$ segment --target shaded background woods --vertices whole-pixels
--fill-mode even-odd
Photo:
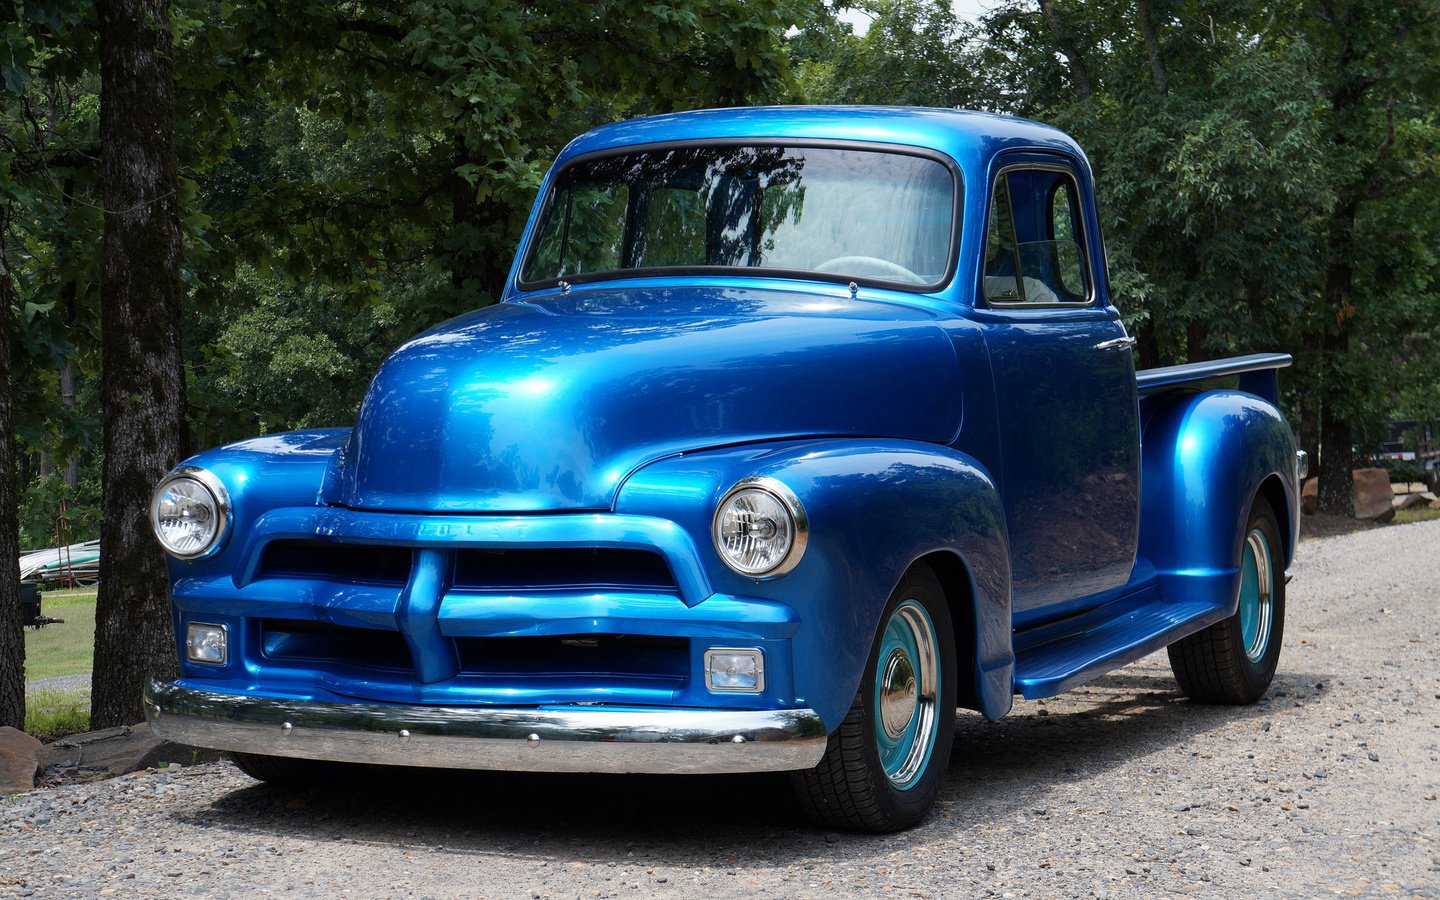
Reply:
[[[496,298],[540,177],[563,143],[593,125],[646,113],[716,105],[804,102],[955,106],[1024,115],[1057,124],[1080,139],[1097,171],[1113,286],[1145,367],[1278,348],[1297,357],[1283,378],[1289,415],[1320,469],[1322,510],[1348,512],[1351,446],[1375,447],[1388,419],[1440,417],[1440,235],[1439,11],[1434,0],[1359,3],[1133,0],[995,2],[978,21],[960,21],[947,0],[904,0],[851,4],[849,17],[870,23],[862,36],[818,0],[538,1],[212,3],[187,0],[148,3],[173,57],[173,186],[144,194],[143,204],[171,204],[181,252],[175,264],[131,267],[126,285],[107,280],[106,218],[135,206],[112,202],[104,160],[129,146],[104,127],[105,81],[98,3],[6,2],[0,54],[0,295],[15,327],[8,329],[14,437],[0,454],[0,554],[13,534],[4,516],[16,504],[21,548],[97,537],[100,518],[139,520],[133,503],[175,458],[257,432],[348,423],[380,358],[408,335]],[[164,428],[175,442],[125,473],[108,470],[100,426],[143,390],[104,392],[105,357],[121,337],[103,311],[119,290],[158,291],[167,278],[178,284],[179,350],[146,375],[176,407]],[[169,664],[154,651],[120,663],[125,678],[96,670],[96,725],[135,721],[140,706],[121,697],[141,676]],[[24,688],[15,668],[13,583],[0,578],[0,725],[17,724],[5,700]],[[139,621],[167,609],[162,578],[119,596],[114,614]],[[119,326],[133,342],[162,326],[138,322]],[[104,442],[136,440],[118,424]]]

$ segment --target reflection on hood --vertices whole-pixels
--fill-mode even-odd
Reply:
[[[349,507],[392,511],[489,512],[610,508],[620,483],[636,467],[674,453],[758,440],[825,435],[872,435],[945,443],[960,425],[958,369],[950,341],[926,313],[906,307],[798,293],[702,289],[658,291],[580,290],[537,306],[504,304],[459,317],[408,342],[386,360],[366,393],[345,459],[340,501]]]

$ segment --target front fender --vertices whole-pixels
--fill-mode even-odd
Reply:
[[[615,512],[657,516],[675,521],[692,534],[717,593],[777,600],[796,610],[801,621],[793,646],[797,699],[816,711],[832,731],[846,714],[857,688],[888,596],[910,564],[932,553],[957,556],[968,576],[972,609],[955,611],[956,618],[973,616],[974,648],[960,647],[960,658],[973,660],[975,680],[986,714],[998,719],[1010,704],[1013,657],[1010,641],[1010,576],[1002,506],[992,476],[975,460],[948,448],[919,442],[846,439],[757,445],[691,454],[655,462],[634,474],[619,491]],[[722,563],[710,537],[711,516],[722,494],[738,480],[758,474],[778,479],[796,493],[809,519],[809,541],[804,557],[791,573],[772,580],[755,580],[736,574]]]
[[[1275,511],[1289,540],[1283,550],[1287,566],[1293,552],[1293,530],[1283,524],[1294,521],[1298,503],[1295,468],[1296,453],[1294,435],[1278,409],[1260,397],[1236,391],[1185,392],[1157,409],[1145,423],[1142,439],[1142,533],[1139,552],[1156,567],[1163,597],[1173,600],[1194,599],[1224,605],[1232,614],[1238,597],[1238,559],[1248,515],[1256,494],[1267,484],[1278,483],[1284,489],[1270,493],[1272,501],[1284,500]]]
[[[231,500],[232,525],[227,543],[217,555],[203,559],[183,560],[167,555],[167,564],[172,584],[185,577],[209,573],[234,572],[241,561],[243,548],[256,520],[270,510],[282,507],[313,507],[337,456],[342,453],[351,431],[337,428],[279,433],[245,440],[205,451],[184,461],[184,465],[198,466],[209,471],[224,484]]]

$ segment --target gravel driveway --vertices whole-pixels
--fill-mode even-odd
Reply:
[[[261,786],[226,764],[144,772],[100,783],[41,791],[0,802],[0,896],[421,898],[765,897],[1265,898],[1440,897],[1440,664],[1440,520],[1304,542],[1294,571],[1281,673],[1267,700],[1252,708],[1199,707],[1180,699],[1162,653],[1050,701],[1024,702],[999,725],[964,715],[947,784],[932,818],[909,833],[883,837],[828,834],[806,824],[791,807],[783,778],[664,779],[429,773],[359,780],[298,792]]]

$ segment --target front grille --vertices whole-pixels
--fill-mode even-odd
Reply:
[[[275,540],[266,547],[259,571],[260,577],[290,577],[315,578],[344,583],[362,583],[403,586],[408,581],[413,555],[410,548],[380,545],[367,545],[311,540]]]
[[[663,556],[646,550],[606,548],[517,549],[461,549],[455,551],[453,587],[468,591],[581,590],[676,591],[676,583]],[[320,579],[334,582],[400,586],[407,584],[414,556],[411,548],[311,540],[277,540],[267,545],[258,573],[260,577],[291,577]]]
[[[456,677],[426,688],[434,702],[498,702],[528,704],[559,702],[603,702],[624,694],[633,702],[666,703],[688,683],[691,663],[689,638],[601,634],[575,634],[558,636],[450,637],[461,666]],[[663,555],[643,549],[593,548],[441,548],[452,563],[447,591],[464,599],[460,606],[485,613],[491,602],[523,606],[527,595],[550,608],[574,594],[678,594],[677,584]],[[382,628],[358,627],[314,620],[263,618],[260,623],[260,650],[286,678],[314,678],[343,693],[388,701],[408,701],[416,688],[416,664],[398,618],[390,625]],[[318,580],[333,586],[323,605],[339,613],[362,594],[371,614],[383,611],[376,603],[395,603],[410,580],[416,552],[406,547],[285,539],[267,545],[258,573],[261,578]],[[370,585],[368,592],[348,585]]]
[[[453,640],[461,664],[454,686],[483,693],[497,689],[502,697],[528,696],[530,702],[562,702],[591,699],[608,691],[638,686],[667,695],[687,684],[690,652],[687,638],[602,634],[578,634],[548,637],[460,638]],[[355,685],[366,684],[363,692],[384,700],[386,690],[404,690],[413,683],[414,666],[408,646],[401,632],[336,625],[315,620],[261,619],[261,645],[265,658],[283,667],[323,673]]]
[[[366,668],[403,672],[413,672],[412,657],[404,638],[398,631],[341,626],[330,623],[308,620],[270,619],[262,619],[261,644],[264,655],[269,659],[280,660],[338,663]]]
[[[675,581],[663,557],[655,553],[641,550],[606,548],[550,548],[546,549],[465,549],[457,551],[454,581],[455,588],[478,591],[515,591],[529,589],[550,590],[567,589],[675,591]]]

